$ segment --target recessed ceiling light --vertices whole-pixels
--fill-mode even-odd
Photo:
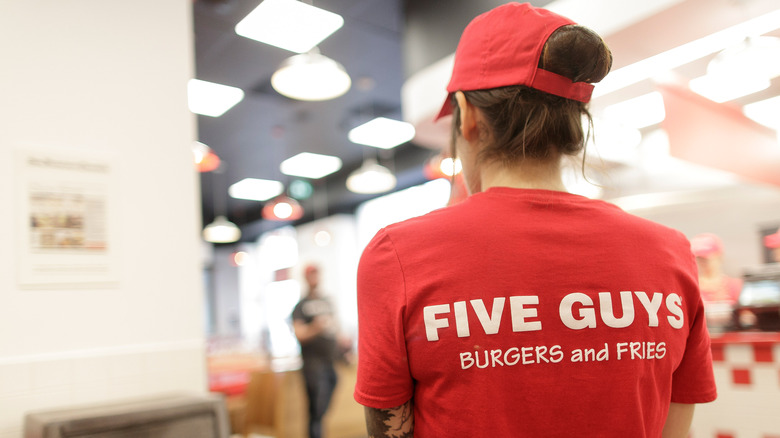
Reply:
[[[228,191],[229,195],[234,198],[261,201],[265,201],[279,195],[284,191],[284,187],[282,183],[278,181],[250,178],[246,178],[231,185]]]
[[[305,152],[294,156],[282,162],[280,166],[281,172],[286,175],[295,176],[313,179],[318,179],[337,171],[342,167],[342,162],[340,158],[332,156]]]
[[[355,143],[385,149],[390,149],[409,141],[415,137],[415,129],[413,125],[409,123],[390,119],[382,117],[378,117],[351,130],[348,134],[349,140]]]
[[[188,103],[190,111],[197,114],[214,117],[219,117],[243,99],[245,93],[239,88],[196,79],[191,79],[188,83]]]
[[[652,92],[647,94],[611,105],[604,109],[604,117],[611,122],[616,122],[628,127],[639,129],[659,123],[665,119],[665,109],[662,95],[658,92]]]
[[[339,15],[296,0],[265,0],[235,26],[235,30],[238,35],[294,52],[303,53],[310,50],[330,35],[343,26],[344,19]]]

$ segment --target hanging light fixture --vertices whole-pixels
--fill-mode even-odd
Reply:
[[[293,56],[284,61],[271,78],[271,84],[274,89],[281,94],[292,99],[308,101],[321,101],[336,98],[346,93],[351,86],[351,79],[342,65],[336,61],[323,55],[315,48],[308,52]]]
[[[231,222],[224,216],[217,216],[212,223],[208,224],[203,230],[203,237],[207,242],[216,243],[230,243],[235,242],[241,238],[241,231],[235,224]]]
[[[198,172],[204,173],[213,171],[219,168],[221,160],[213,151],[210,147],[203,143],[196,141],[193,145],[192,149],[195,167]]]
[[[220,202],[221,211],[217,212],[217,206],[218,199],[216,185],[216,175],[224,173],[225,169],[223,165],[214,170],[211,186],[212,190],[212,203],[216,216],[213,222],[207,225],[202,231],[202,235],[205,241],[213,243],[232,243],[238,241],[241,237],[241,231],[237,225],[229,221],[222,212],[227,210],[227,197],[223,196],[223,202]]]
[[[278,221],[292,221],[300,219],[303,215],[303,209],[299,203],[295,199],[283,194],[273,199],[264,206],[262,210],[262,217],[267,220]]]
[[[373,194],[385,192],[395,188],[397,180],[391,171],[385,167],[380,165],[373,159],[366,159],[361,167],[350,174],[346,182],[347,188],[354,193],[365,194]]]

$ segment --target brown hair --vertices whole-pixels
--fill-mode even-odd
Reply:
[[[487,146],[481,152],[479,160],[498,161],[509,164],[524,158],[547,160],[558,157],[562,154],[575,155],[584,148],[586,137],[583,131],[582,121],[583,115],[592,127],[592,119],[585,103],[553,95],[525,86],[518,85],[485,90],[463,91],[467,101],[482,111],[485,125],[479,129]],[[606,76],[612,66],[612,55],[602,38],[592,30],[578,25],[568,25],[560,28],[553,33],[545,44],[538,67],[566,77],[575,82],[597,83]],[[460,112],[453,94],[452,151],[454,157],[454,142],[460,131]]]

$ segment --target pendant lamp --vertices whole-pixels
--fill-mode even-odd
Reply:
[[[203,230],[203,237],[207,242],[216,243],[230,243],[238,241],[241,236],[241,231],[233,222],[228,221],[226,217],[220,215],[215,218],[213,222],[207,225]]]
[[[210,147],[203,143],[196,141],[193,145],[192,149],[195,167],[197,171],[202,173],[214,171],[220,167],[220,158],[213,151]]]
[[[217,175],[224,173],[225,169],[225,164],[223,161],[220,166],[212,172],[214,176],[211,183],[212,191],[212,204],[214,205],[215,217],[214,221],[206,226],[202,231],[202,235],[204,240],[211,243],[232,243],[238,241],[241,237],[241,230],[237,225],[229,221],[223,212],[227,211],[227,197],[223,196],[220,203],[221,211],[217,209],[217,202],[220,200],[216,193],[216,181]]]
[[[316,48],[309,52],[293,56],[283,62],[271,78],[271,84],[274,89],[281,94],[292,99],[308,101],[321,101],[336,98],[346,93],[351,86],[351,79],[342,65],[336,61],[323,55]]]
[[[346,182],[347,188],[354,193],[365,194],[373,194],[385,192],[395,188],[397,180],[391,171],[385,167],[380,165],[373,159],[366,159],[361,167],[350,174]]]
[[[267,203],[262,210],[262,217],[267,220],[276,221],[292,221],[300,219],[303,215],[303,209],[299,203],[294,199],[286,195],[280,195]]]

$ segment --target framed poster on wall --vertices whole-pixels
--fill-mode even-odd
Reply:
[[[74,149],[55,149],[51,150],[17,149],[16,154],[16,215],[16,247],[17,273],[20,286],[25,287],[113,283],[118,281],[117,216],[114,203],[119,200],[116,163],[110,154]]]

